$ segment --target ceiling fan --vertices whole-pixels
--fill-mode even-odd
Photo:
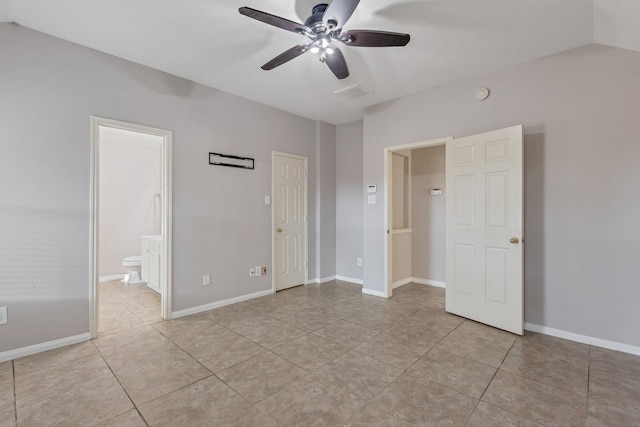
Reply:
[[[284,52],[262,66],[262,70],[270,70],[295,58],[306,52],[319,53],[319,60],[327,65],[338,79],[343,79],[349,76],[349,71],[344,57],[339,48],[332,45],[333,41],[338,41],[348,46],[371,47],[404,46],[409,42],[411,35],[391,32],[366,30],[353,30],[342,32],[343,27],[358,5],[360,0],[334,0],[330,3],[320,3],[313,7],[312,14],[303,25],[281,17],[247,7],[242,7],[238,10],[241,14],[277,27],[309,37],[310,41],[296,46]]]

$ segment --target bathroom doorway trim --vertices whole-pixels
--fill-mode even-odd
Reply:
[[[91,338],[97,337],[99,311],[98,278],[98,209],[100,138],[99,127],[109,127],[157,136],[162,138],[162,212],[161,231],[163,238],[161,250],[162,262],[161,316],[165,320],[171,319],[172,307],[172,242],[172,219],[172,132],[167,130],[95,116],[91,116],[90,175],[90,248],[90,292],[89,323]]]

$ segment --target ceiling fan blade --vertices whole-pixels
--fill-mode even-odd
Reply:
[[[341,51],[337,48],[333,48],[333,54],[326,55],[325,61],[328,66],[334,74],[338,79],[343,79],[349,76],[349,71],[347,66],[346,61]]]
[[[304,44],[301,44],[290,49],[284,52],[265,64],[261,68],[264,70],[270,70],[287,62],[295,58],[308,51],[308,45]]]
[[[283,29],[301,34],[306,34],[311,31],[309,28],[302,24],[297,23],[278,16],[247,7],[239,7],[239,13],[246,16]]]
[[[333,0],[327,8],[323,16],[323,23],[331,30],[342,28],[353,13],[358,5],[360,0]]]
[[[404,46],[407,45],[410,40],[410,35],[406,34],[390,32],[366,30],[352,30],[342,33],[338,39],[344,43],[351,46],[370,47]]]

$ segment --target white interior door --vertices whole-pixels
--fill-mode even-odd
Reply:
[[[523,146],[522,125],[453,140],[446,143],[446,187],[447,191],[446,208],[446,311],[521,335],[523,331]]]
[[[306,204],[307,182],[307,158],[278,154],[274,154],[273,161],[273,170],[275,246],[274,262],[275,276],[275,290],[281,290],[306,283],[307,267],[307,211]]]

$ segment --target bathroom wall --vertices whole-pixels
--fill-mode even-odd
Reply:
[[[0,149],[0,302],[8,307],[9,323],[0,327],[0,353],[54,341],[86,338],[89,329],[90,169],[90,116],[95,115],[173,131],[173,312],[271,289],[271,275],[249,278],[248,268],[257,265],[271,266],[271,205],[264,205],[264,196],[271,193],[271,153],[275,150],[309,157],[309,271],[316,271],[316,122],[309,120],[25,28],[0,22]],[[255,157],[255,171],[208,165],[209,151]],[[212,286],[202,286],[202,274],[211,274]],[[263,78],[268,85],[269,73],[257,73],[255,78]]]
[[[640,108],[640,53],[593,44],[398,99],[367,109],[364,121],[364,182],[382,186],[384,174],[384,147],[450,136],[460,137],[520,124],[524,124],[525,310],[526,327],[591,340],[601,340],[631,346],[640,352],[640,311],[637,303],[640,299],[638,248],[640,233],[637,221],[640,216],[640,169],[636,166],[640,155],[637,119]],[[364,204],[364,280],[367,291],[384,291],[383,254],[385,232],[383,202],[374,205]],[[480,87],[488,87],[492,95],[485,101],[475,100],[474,93]]]
[[[99,277],[109,276],[126,273],[126,268],[122,266],[122,258],[141,254],[140,235],[161,234],[162,206],[161,199],[154,196],[161,193],[161,151],[163,138],[158,136],[101,126],[99,130],[100,135],[99,178]]]
[[[429,147],[412,150],[411,187],[411,193],[412,225],[413,229],[412,238],[412,276],[425,281],[445,283],[445,200],[446,196],[445,181],[445,145]],[[430,195],[431,189],[438,188],[444,191],[442,195]]]

